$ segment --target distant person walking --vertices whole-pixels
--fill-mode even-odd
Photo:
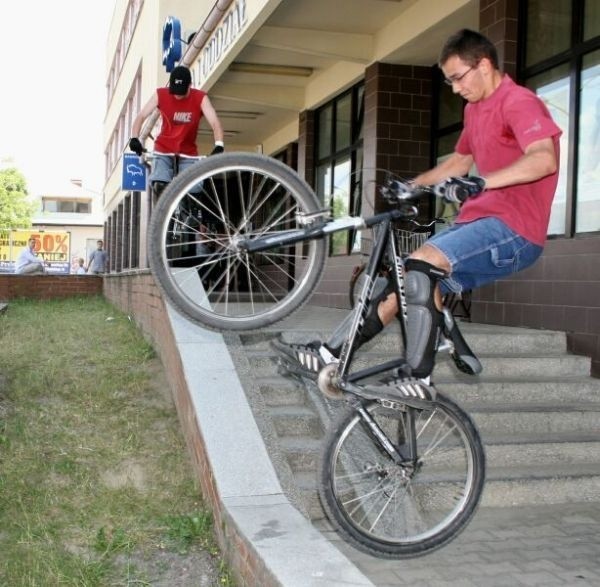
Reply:
[[[85,261],[83,258],[79,258],[78,261],[78,266],[76,272],[77,275],[81,275],[86,274],[86,270],[85,265],[84,266]]]
[[[95,274],[101,274],[105,273],[108,265],[108,254],[103,248],[103,241],[98,239],[97,244],[97,249],[90,254],[88,266],[88,273]]]
[[[28,245],[22,250],[17,259],[15,265],[15,274],[27,275],[45,274],[46,270],[45,263],[42,257],[38,256],[35,252],[36,239],[32,238],[28,238]]]

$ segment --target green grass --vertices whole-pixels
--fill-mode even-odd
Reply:
[[[48,301],[11,301],[6,312],[0,316],[0,561],[0,586],[84,586],[169,584],[169,573],[188,568],[202,555],[214,571],[211,585],[234,585],[213,540],[212,517],[203,504],[160,362],[132,322],[101,297]]]

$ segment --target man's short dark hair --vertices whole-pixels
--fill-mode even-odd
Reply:
[[[441,51],[438,62],[440,67],[444,65],[451,57],[457,56],[464,62],[473,68],[484,58],[488,58],[495,69],[499,69],[497,51],[493,43],[486,37],[479,32],[468,29],[462,29],[449,37]]]

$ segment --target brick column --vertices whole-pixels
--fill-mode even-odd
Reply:
[[[375,211],[380,210],[382,205],[374,191],[381,184],[384,174],[380,171],[376,173],[375,169],[387,170],[400,176],[411,177],[429,168],[430,164],[431,90],[431,67],[376,63],[366,68],[365,87],[364,155],[364,175],[363,214],[369,214],[369,204],[375,199]]]
[[[297,159],[297,170],[300,176],[304,178],[311,187],[315,187],[314,167],[315,147],[315,112],[306,110],[300,113],[299,118],[299,133]]]
[[[499,64],[500,69],[516,80],[517,68],[517,46],[518,24],[518,0],[480,0],[480,32],[489,38],[495,45],[498,52]]]

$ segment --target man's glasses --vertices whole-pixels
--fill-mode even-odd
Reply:
[[[453,84],[461,82],[469,72],[473,70],[477,66],[471,66],[462,74],[456,77],[449,78],[445,78],[444,81],[447,85],[452,86]]]

